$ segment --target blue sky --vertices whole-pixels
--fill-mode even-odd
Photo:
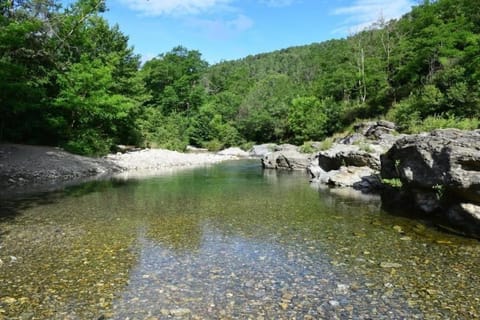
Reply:
[[[382,17],[387,20],[398,17],[409,11],[416,0],[242,0],[107,0],[108,12],[103,15],[112,24],[118,24],[123,33],[129,36],[130,43],[145,61],[169,50],[178,45],[182,45],[192,50],[200,50],[203,58],[211,64],[225,60],[239,59],[248,55],[272,51],[292,46],[308,44],[347,36],[367,26]]]

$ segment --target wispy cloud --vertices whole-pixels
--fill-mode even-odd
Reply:
[[[283,7],[288,6],[294,3],[297,0],[260,0],[260,3],[266,5],[270,7]]]
[[[242,14],[238,14],[237,16],[231,19],[207,19],[193,18],[188,20],[188,24],[203,33],[206,33],[209,38],[215,40],[228,39],[253,27],[254,21],[248,17]]]
[[[346,17],[342,24],[335,30],[336,33],[357,32],[362,30],[373,24],[373,23],[381,18],[388,20],[397,18],[409,11],[414,4],[414,0],[354,0],[351,6],[340,7],[334,10],[332,14]]]
[[[202,13],[211,10],[227,8],[230,3],[235,0],[120,0],[131,9],[150,16],[171,15],[181,16],[182,15],[193,15]]]
[[[136,11],[149,16],[169,15],[180,16],[196,15],[211,11],[234,11],[239,10],[232,4],[235,2],[240,2],[240,0],[119,0],[132,10]],[[261,4],[270,7],[283,7],[291,5],[298,0],[256,0]]]

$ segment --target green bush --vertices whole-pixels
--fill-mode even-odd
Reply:
[[[220,141],[218,139],[214,139],[207,142],[202,146],[208,149],[208,150],[212,152],[216,152],[222,150],[224,146],[224,144]]]
[[[158,109],[154,108],[147,108],[142,118],[137,121],[145,142],[145,145],[153,147],[179,151],[184,151],[189,143],[189,135],[190,129],[189,120],[181,114],[173,113],[167,116],[162,115]]]
[[[305,141],[302,146],[299,147],[299,151],[302,153],[306,153],[310,154],[315,152],[316,151],[317,151],[313,144],[313,141]]]
[[[101,156],[105,155],[109,153],[113,144],[112,139],[105,137],[101,135],[97,132],[91,129],[82,132],[70,140],[66,142],[63,146],[66,151],[77,154],[89,156]]]
[[[320,146],[320,150],[322,151],[330,149],[332,147],[334,140],[334,138],[332,137],[328,137],[321,142]]]
[[[240,148],[245,151],[250,151],[248,150],[252,149],[255,144],[256,143],[249,141],[251,142],[244,142],[244,143],[240,145]]]
[[[480,119],[476,118],[458,118],[454,116],[440,117],[442,116],[430,116],[423,120],[423,121],[411,126],[408,131],[413,133],[417,133],[421,132],[430,131],[437,129],[451,128],[455,128],[463,130],[474,130],[480,128]]]

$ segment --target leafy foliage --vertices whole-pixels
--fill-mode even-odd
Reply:
[[[104,0],[79,0],[64,8],[54,0],[24,0],[17,2],[0,0],[0,141],[60,145],[77,153],[95,155],[105,154],[116,144],[133,144],[184,150],[188,144],[216,149],[237,145],[267,142],[287,142],[299,144],[312,140],[320,140],[344,129],[359,119],[385,117],[394,121],[407,133],[446,127],[469,129],[479,128],[480,106],[480,1],[448,0],[425,1],[399,20],[386,21],[380,20],[370,28],[344,39],[290,48],[208,66],[198,51],[179,46],[148,61],[141,68],[139,58],[128,44],[128,39],[117,26],[111,26],[99,15],[106,9]],[[310,149],[311,143],[305,143],[305,149]]]

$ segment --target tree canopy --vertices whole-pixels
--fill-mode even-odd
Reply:
[[[346,38],[284,49],[209,66],[198,51],[179,46],[146,62],[143,66],[119,26],[110,26],[100,14],[106,9],[104,0],[79,0],[64,8],[54,0],[0,0],[0,141],[58,145],[76,153],[98,155],[107,153],[117,144],[133,144],[182,150],[189,144],[215,149],[254,142],[288,142],[300,144],[309,140],[320,140],[364,118],[385,118],[393,120],[407,133],[441,127],[478,128],[480,112],[480,2],[467,0],[447,0],[425,1],[399,20],[386,21],[380,20],[369,28]]]

